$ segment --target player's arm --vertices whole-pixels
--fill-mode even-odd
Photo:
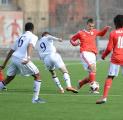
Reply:
[[[33,48],[33,44],[29,44],[28,48],[27,49],[27,54],[29,61],[30,59],[30,58],[32,55]]]
[[[2,66],[0,66],[0,69],[4,69],[6,66],[6,65],[14,52],[16,49],[16,43],[17,45],[16,41],[12,46],[6,57]]]
[[[104,36],[106,33],[111,27],[109,26],[104,27],[102,30],[97,31],[97,36]]]
[[[5,60],[4,61],[3,65],[1,67],[0,65],[0,69],[4,69],[6,66],[6,65],[11,57],[13,53],[15,50],[11,49],[7,55]]]
[[[74,46],[78,46],[80,44],[78,40],[79,38],[79,33],[77,33],[70,39],[70,43]]]
[[[39,37],[35,36],[31,38],[27,48],[27,59],[25,60],[23,60],[22,64],[26,64],[30,61],[32,54],[32,52],[36,45],[38,38]]]
[[[108,54],[112,51],[114,45],[113,42],[113,37],[110,33],[109,41],[106,49],[102,54],[102,57],[100,57],[104,60]]]
[[[64,40],[62,38],[58,38],[51,35],[48,35],[48,38],[51,40],[55,40],[61,42]]]

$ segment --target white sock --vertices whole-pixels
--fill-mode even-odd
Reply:
[[[2,90],[5,86],[2,81],[1,83],[0,81],[0,90]]]
[[[53,77],[53,80],[57,86],[60,90],[63,90],[63,87],[62,87],[60,82],[58,78],[59,77],[55,77],[54,79]]]
[[[40,91],[41,81],[42,80],[34,80],[34,91],[33,100],[34,100],[38,99]]]
[[[68,73],[64,73],[64,75],[63,76],[66,83],[67,87],[71,87],[71,83],[69,74]]]

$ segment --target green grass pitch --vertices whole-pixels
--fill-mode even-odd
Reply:
[[[102,94],[104,81],[106,77],[109,63],[104,61],[105,62],[101,61],[97,63],[97,80],[100,84],[100,94],[98,95],[94,95],[89,93],[89,86],[87,85],[82,88],[77,95],[70,92],[65,91],[65,93],[64,94],[60,94],[57,89],[48,72],[40,61],[34,61],[34,62],[38,67],[40,70],[42,81],[42,85],[40,95],[40,97],[46,100],[46,104],[32,104],[31,102],[33,90],[33,78],[31,77],[16,76],[16,78],[6,87],[8,87],[8,91],[4,91],[0,92],[0,120],[123,120],[123,78],[121,74],[121,71],[118,77],[114,79],[112,88],[110,90],[108,100],[106,104],[98,105],[95,104],[95,102]],[[72,85],[76,87],[77,86],[77,82],[78,80],[83,78],[83,77],[88,74],[83,70],[82,66],[79,61],[67,61],[65,62],[69,71],[71,77]],[[62,75],[58,70],[57,72],[59,77],[61,81],[64,88],[66,87]],[[4,72],[6,71],[5,69]]]

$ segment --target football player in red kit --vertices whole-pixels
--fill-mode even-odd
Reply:
[[[106,102],[107,100],[108,93],[110,88],[111,88],[112,82],[112,81],[114,78],[114,77],[118,76],[120,66],[122,69],[122,74],[123,72],[123,15],[117,15],[114,19],[114,24],[116,29],[111,32],[110,35],[108,44],[106,50],[103,52],[102,57],[103,61],[109,53],[112,52],[110,63],[110,65],[108,75],[105,81],[104,89],[103,94],[103,95],[100,99],[96,101],[96,104],[101,104]]]
[[[89,20],[88,18],[87,24],[87,28],[82,30],[81,30],[74,35],[73,36],[70,41],[73,46],[77,46],[80,45],[80,57],[84,68],[88,71],[89,75],[83,79],[81,80],[79,80],[78,89],[79,89],[84,85],[88,83],[91,83],[95,81],[96,71],[96,56],[97,52],[96,41],[96,37],[99,36],[104,36],[110,27],[108,26],[104,27],[102,30],[98,30],[94,28],[95,26],[94,20],[91,17]],[[90,92],[95,93],[99,93],[98,90],[94,90],[93,92],[93,90]]]

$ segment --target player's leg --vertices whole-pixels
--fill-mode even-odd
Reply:
[[[86,76],[84,79],[78,81],[78,87],[77,88],[79,89],[85,85],[85,84],[90,83],[94,81],[95,81],[96,71],[96,58],[95,54],[90,52],[85,52],[85,51],[81,53],[80,54],[80,58],[83,66],[86,71],[88,71],[89,74],[87,78]]]
[[[94,63],[92,64],[90,64],[89,67],[89,82],[91,83],[95,81],[96,79],[96,64]]]
[[[5,79],[4,75],[3,70],[0,70],[0,82],[1,82]],[[2,88],[4,89],[2,90],[7,90],[6,86]]]
[[[59,89],[60,92],[63,93],[64,93],[64,90],[61,84],[59,79],[56,74],[55,69],[55,62],[57,59],[57,58],[56,54],[49,54],[51,55],[47,55],[44,60],[45,65],[47,69],[48,69],[51,74],[53,80]]]
[[[0,70],[0,81],[3,81],[4,79],[4,75],[2,70]]]
[[[34,78],[34,83],[33,87],[34,91],[33,90],[34,93],[33,94],[32,103],[45,103],[45,101],[43,99],[39,98],[40,90],[42,80],[40,79],[40,75],[41,74],[37,73],[31,76],[35,77]]]
[[[94,63],[90,65],[89,68],[89,83],[90,85],[94,83],[96,80],[96,64]],[[100,94],[99,93],[99,89],[94,89],[96,90],[90,89],[90,93]],[[99,84],[99,83],[98,82],[98,84]]]
[[[16,64],[11,63],[8,68],[7,72],[7,76],[4,80],[0,82],[0,90],[4,89],[5,87],[6,89],[6,85],[10,83],[14,78],[16,75],[17,71],[18,71],[16,66],[14,65]]]
[[[49,70],[50,74],[51,73],[53,81],[54,81],[56,85],[59,89],[61,93],[64,93],[64,90],[56,74],[55,70]]]
[[[14,79],[15,75],[13,76],[7,76],[4,80],[0,82],[0,90],[6,89],[6,85],[8,84]]]
[[[67,91],[71,91],[75,93],[79,93],[78,92],[75,88],[72,87],[70,77],[67,69],[66,66],[63,61],[60,55],[58,53],[57,55],[57,60],[55,60],[55,66],[62,72],[64,80],[65,80],[67,88],[66,89]]]
[[[41,84],[42,80],[41,80],[38,68],[30,61],[28,63],[24,65],[22,63],[20,67],[21,69],[21,74],[26,76],[27,75],[32,75],[34,78],[33,91],[34,93],[33,94],[32,103],[45,103],[45,101],[39,98]]]
[[[78,81],[78,85],[77,88],[78,90],[84,86],[85,84],[89,83],[89,79],[90,78],[86,77],[83,79]]]
[[[91,64],[89,67],[89,73],[88,71],[89,75],[89,76],[84,78],[84,79],[78,81],[78,86],[77,87],[78,89],[82,88],[85,84],[94,82],[95,81],[96,71],[96,65],[95,64]]]
[[[110,89],[112,85],[112,81],[115,76],[108,76],[106,80],[105,81],[104,88],[103,95],[100,99],[96,101],[96,104],[101,104],[106,102],[107,100],[109,89]]]
[[[109,71],[108,76],[105,81],[104,88],[103,95],[100,99],[96,101],[96,104],[101,104],[106,102],[107,100],[108,94],[110,89],[112,85],[112,81],[114,78],[114,77],[118,76],[120,65],[115,65],[117,64],[110,63]]]
[[[71,84],[71,80],[67,69],[66,66],[63,66],[58,69],[63,73],[63,77],[65,81],[67,87],[66,90],[69,91],[73,92],[74,93],[78,93],[78,91],[74,88],[73,88]]]

